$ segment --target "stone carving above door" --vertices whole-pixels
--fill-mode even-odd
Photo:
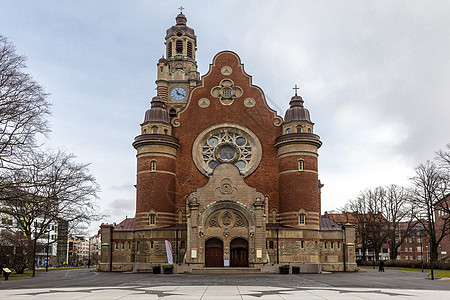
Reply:
[[[218,227],[226,229],[236,227],[248,227],[245,217],[239,214],[238,212],[231,210],[225,209],[227,210],[222,210],[216,213],[212,214],[209,218],[206,223],[208,227]]]

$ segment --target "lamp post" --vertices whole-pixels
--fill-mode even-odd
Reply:
[[[48,228],[45,232],[47,233],[47,245],[46,262],[46,272],[48,272],[49,258],[49,248],[50,244],[49,240],[50,236],[50,231]]]
[[[88,238],[88,268],[90,268],[90,261],[91,263],[90,257],[91,243],[90,245],[91,240],[89,236]]]
[[[423,247],[422,238],[423,240],[422,233],[422,229],[420,229],[419,232],[420,237],[421,249],[421,263],[422,273],[423,271]],[[417,228],[417,225],[416,226]]]
[[[35,221],[34,236],[34,241],[33,256],[32,277],[35,277],[35,272],[36,256],[36,251],[37,235],[37,221]]]
[[[433,251],[433,247],[432,243],[434,238],[434,233],[430,225],[430,221],[431,215],[430,210],[427,210],[428,218],[428,223],[429,241],[429,246],[430,244],[429,253],[430,260],[431,276],[432,280],[434,280],[433,259],[432,257]]]

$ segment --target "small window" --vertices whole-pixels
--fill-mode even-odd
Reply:
[[[303,171],[304,169],[304,161],[305,160],[301,159],[299,160],[298,161],[298,171]]]
[[[152,129],[152,134],[157,134],[158,128],[156,127],[152,127],[151,131]]]
[[[312,132],[310,127],[309,129],[308,127],[308,133],[311,133]]]
[[[156,223],[156,215],[154,214],[150,214],[149,217],[149,224],[151,225],[155,225]]]
[[[153,159],[150,163],[150,170],[151,172],[155,172],[156,170],[156,161],[154,160]]]
[[[330,248],[333,249],[334,249],[334,242],[331,242],[330,244]]]
[[[274,242],[273,241],[269,241],[269,249],[274,249]]]
[[[339,241],[338,243],[337,241],[337,248],[340,249],[340,245],[341,246]]]
[[[296,132],[298,133],[302,133],[302,128],[303,127],[299,126],[296,128]]]
[[[182,54],[183,50],[183,44],[182,40],[177,40],[176,43],[176,54]]]
[[[160,72],[163,72],[163,67],[160,67]]]
[[[324,242],[324,249],[327,249],[327,242]]]
[[[147,134],[147,129],[144,129],[143,132],[145,134]]]
[[[154,242],[152,241],[150,241],[150,248],[154,248]]]
[[[177,116],[177,114],[176,109],[172,108],[171,110],[170,108],[169,115],[171,119]]]
[[[189,40],[187,43],[187,56],[191,58],[193,57],[193,53],[192,48],[193,50],[192,44]]]
[[[305,223],[305,214],[299,214],[299,223],[300,225],[304,225]]]
[[[181,241],[181,247],[180,245],[181,249],[183,249],[185,248],[185,241]]]
[[[291,133],[291,129],[289,127],[286,131],[287,134],[290,134]]]
[[[128,242],[128,249],[131,249],[131,242]]]
[[[167,135],[168,134],[168,130],[166,129],[164,129],[164,134]]]
[[[126,243],[122,242],[122,249],[125,249],[125,244]]]
[[[115,243],[115,249],[118,249],[118,243]]]
[[[303,250],[304,246],[304,241],[301,241],[300,244],[300,245]]]

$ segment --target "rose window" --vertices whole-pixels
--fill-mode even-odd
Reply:
[[[261,147],[259,141],[255,135],[247,129],[236,124],[230,124],[226,126],[219,124],[208,130],[208,129],[201,133],[194,142],[193,153],[194,161],[199,170],[206,175],[209,176],[218,165],[222,163],[230,163],[235,165],[243,175],[248,175],[256,169],[261,157]]]

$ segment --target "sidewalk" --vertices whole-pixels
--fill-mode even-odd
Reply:
[[[9,299],[81,299],[85,300],[96,299],[152,299],[177,300],[181,299],[192,300],[232,300],[236,299],[255,300],[260,299],[264,300],[281,299],[341,299],[345,300],[360,299],[386,299],[392,297],[406,299],[422,299],[445,300],[450,299],[450,291],[414,290],[386,289],[352,288],[314,287],[283,288],[275,287],[246,286],[160,286],[151,288],[139,287],[75,288],[38,289],[18,290],[10,290],[2,291],[2,298]]]

